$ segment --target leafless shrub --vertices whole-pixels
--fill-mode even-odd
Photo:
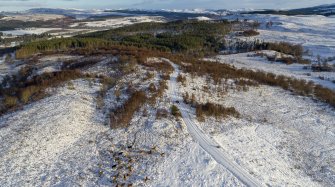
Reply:
[[[123,128],[128,126],[135,112],[140,109],[147,99],[145,92],[141,91],[135,91],[130,97],[122,106],[112,111],[110,115],[110,122],[111,128]]]
[[[155,77],[153,76],[156,74],[149,72],[146,73],[146,78],[145,76],[144,81],[149,80]]]
[[[332,98],[335,98],[335,92],[327,88],[318,89],[321,87],[317,86],[311,82],[307,82],[303,80],[300,80],[280,75],[276,75],[272,73],[268,73],[261,71],[256,71],[244,69],[238,69],[230,65],[217,62],[208,63],[207,61],[196,60],[195,59],[187,61],[188,65],[184,67],[182,63],[180,64],[184,71],[190,73],[191,75],[204,76],[210,76],[214,81],[218,81],[222,79],[229,79],[238,80],[242,79],[251,80],[261,84],[272,86],[278,86],[286,90],[289,90],[299,95],[307,96],[311,97],[315,97],[320,100],[328,103],[335,107],[335,105]],[[184,58],[180,58],[184,61],[186,61]]]
[[[100,109],[102,109],[104,105],[104,99],[106,95],[106,94],[110,88],[114,86],[115,82],[115,80],[109,77],[107,77],[103,76],[101,79],[101,86],[99,92],[98,90],[97,102],[96,100],[97,104],[97,108]]]
[[[258,31],[250,29],[250,30],[243,31],[243,36],[248,37],[252,36],[256,36],[260,34]]]
[[[9,104],[14,102],[13,97],[18,98],[14,101],[16,102],[15,106],[23,106],[21,105],[26,104],[34,100],[37,100],[42,98],[46,95],[45,91],[47,88],[57,86],[67,81],[79,78],[83,78],[89,76],[78,71],[72,70],[61,71],[59,72],[46,73],[32,77],[29,79],[26,78],[31,75],[31,68],[23,68],[17,76],[13,76],[4,81],[0,86],[0,96],[5,97],[10,96],[8,103],[5,107],[1,109],[0,114],[2,114],[10,110],[14,107],[14,104]]]
[[[33,95],[41,91],[39,90],[42,89],[37,86],[30,86],[25,88],[21,91],[20,98],[20,99],[24,104],[28,103],[30,99],[31,99]]]
[[[176,118],[181,117],[181,113],[179,109],[176,105],[172,105],[170,109],[171,110],[171,114],[176,117]]]
[[[165,73],[161,75],[161,78],[164,80],[169,80],[170,78],[170,74],[166,73]]]
[[[199,104],[197,103],[195,107],[196,109],[196,115],[199,120],[202,121],[204,120],[204,116],[211,116],[216,118],[217,119],[221,118],[225,118],[229,116],[232,116],[237,118],[241,115],[236,110],[234,107],[229,107],[227,108],[217,104],[209,103],[203,104]]]
[[[5,96],[4,101],[5,106],[8,108],[16,107],[18,103],[18,98],[13,96]]]
[[[154,83],[152,83],[148,86],[150,87],[148,88],[151,93],[153,93],[157,91],[156,86],[155,87]]]
[[[183,85],[185,85],[186,79],[186,77],[185,77],[180,74],[177,76],[177,82],[179,82]]]
[[[169,114],[169,112],[165,109],[157,109],[156,115],[156,119],[158,119],[167,118]]]

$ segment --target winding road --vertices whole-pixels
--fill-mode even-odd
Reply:
[[[197,123],[190,114],[190,107],[184,103],[180,93],[177,88],[177,77],[180,71],[178,66],[174,63],[167,59],[163,59],[174,67],[174,71],[170,78],[169,87],[168,93],[169,93],[172,101],[176,103],[179,108],[182,115],[182,120],[186,125],[190,134],[199,144],[202,148],[216,160],[216,162],[220,164],[230,171],[234,176],[247,186],[253,187],[257,187],[264,186],[259,182],[255,178],[242,168],[233,161],[230,160],[226,155],[224,151],[218,143],[199,128]]]

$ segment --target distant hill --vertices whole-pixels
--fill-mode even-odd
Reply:
[[[317,15],[330,16],[335,15],[335,4],[332,4],[328,5],[324,5],[312,7],[296,9],[286,10],[265,10],[257,11],[245,12],[243,13],[254,14],[268,14],[287,15]]]
[[[101,19],[114,17],[146,15],[149,16],[161,16],[171,20],[181,20],[190,18],[192,19],[203,16],[213,18],[219,16],[225,15],[230,12],[226,10],[207,10],[197,9],[187,10],[189,9],[183,10],[155,10],[133,9],[117,9],[113,10],[103,9],[85,10],[79,9],[71,9],[49,8],[35,8],[33,9],[29,9],[23,13],[38,14],[51,14],[62,15],[79,19],[88,19],[86,18],[95,19]]]
[[[213,17],[215,12],[204,11],[202,12],[198,11],[191,12],[193,11],[182,11],[164,10],[136,10],[126,9],[124,10],[113,10],[113,12],[116,12],[128,14],[142,15],[153,16],[160,16],[164,17],[168,19],[177,20],[181,20],[190,18],[194,18],[202,16]]]
[[[74,9],[70,9],[52,8],[33,8],[35,9],[30,9],[26,11],[26,13],[37,14],[51,14],[62,15],[79,19],[85,19],[91,17],[97,17],[102,16],[100,17],[107,16],[113,16],[111,15],[118,16],[125,16],[125,14],[113,12],[107,12],[104,10],[90,10]]]

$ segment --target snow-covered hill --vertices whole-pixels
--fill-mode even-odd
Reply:
[[[335,186],[335,111],[330,96],[335,90],[335,72],[314,72],[308,64],[287,64],[277,61],[272,61],[267,57],[295,57],[273,50],[263,50],[233,53],[234,49],[225,53],[194,59],[181,53],[167,53],[137,47],[130,42],[105,43],[100,49],[91,37],[92,47],[49,51],[24,59],[15,59],[15,53],[10,53],[0,58],[0,67],[1,97],[0,110],[15,102],[20,104],[5,111],[0,116],[0,186],[194,186],[314,186]],[[259,35],[247,37],[236,34],[240,25],[230,25],[233,31],[221,39],[225,42],[262,40],[266,42],[286,42],[303,45],[305,51],[303,57],[313,61],[335,58],[335,18],[321,15],[294,15],[240,14],[240,11],[210,10],[197,9],[193,10],[105,10],[49,9],[40,8],[12,14],[2,19],[25,21],[70,19],[66,28],[28,28],[2,32],[6,35],[38,34],[48,32],[52,35],[69,37],[78,32],[94,32],[144,22],[163,22],[179,19],[195,19],[207,24],[216,19],[242,20],[241,24],[260,22]],[[296,80],[301,91],[300,83],[310,83],[314,90],[301,94],[295,90],[292,80]],[[28,102],[23,101],[27,88],[44,90],[30,93]],[[147,33],[135,30],[120,36],[136,40],[132,34]],[[319,84],[328,90],[317,97],[315,90]],[[334,5],[317,7],[321,11],[331,11]],[[137,92],[142,92],[143,97],[133,99],[133,103],[128,103]],[[35,76],[41,76],[41,86],[33,81]],[[274,81],[279,76],[283,77],[280,84]],[[221,114],[233,110],[237,115]],[[150,33],[162,33],[149,27]],[[119,37],[113,31],[109,37]],[[74,40],[69,45],[77,45]],[[214,107],[225,108],[220,111]],[[180,34],[174,31],[171,35]],[[335,63],[329,59],[329,64]]]

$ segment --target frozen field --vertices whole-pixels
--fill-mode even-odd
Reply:
[[[82,22],[73,24],[69,27],[85,27],[100,28],[104,27],[103,28],[109,27],[107,28],[113,28],[120,27],[137,23],[150,22],[163,22],[164,20],[164,18],[159,16],[135,16],[133,17],[127,17],[119,18],[107,19],[103,21],[98,21]]]
[[[95,110],[95,106],[93,103],[93,95],[98,86],[89,87],[87,83],[79,80],[73,82],[75,89],[68,89],[67,87],[57,90],[56,94],[41,101],[27,106],[24,110],[2,117],[0,121],[0,141],[2,142],[0,148],[1,152],[0,156],[1,186],[48,186],[52,184],[68,185],[78,177],[86,175],[98,161],[96,156],[98,153],[93,143],[98,133],[107,130],[107,127],[101,125],[101,118]]]
[[[292,92],[276,87],[262,85],[239,88],[234,80],[229,79],[216,83],[208,76],[196,76],[182,71],[178,64],[163,58],[150,58],[138,64],[131,54],[127,57],[110,54],[107,50],[98,54],[84,53],[68,53],[37,56],[25,65],[24,60],[5,63],[4,57],[0,58],[0,82],[4,76],[18,73],[21,67],[28,65],[33,67],[33,71],[27,79],[36,75],[60,71],[72,66],[77,70],[90,76],[61,83],[61,85],[47,89],[48,96],[32,102],[13,112],[8,112],[0,117],[0,186],[187,186],[226,186],[230,187],[243,186],[327,187],[335,186],[335,110],[325,103],[306,97],[296,95]],[[240,15],[239,17],[256,20],[261,22],[260,35],[249,39],[261,39],[267,41],[282,41],[301,44],[310,51],[304,56],[315,60],[318,54],[325,58],[335,56],[335,17],[310,16]],[[235,67],[267,72],[311,81],[329,88],[335,90],[335,72],[313,72],[304,65],[298,64],[287,65],[279,62],[271,62],[265,57],[255,53],[261,52],[267,55],[276,55],[275,51],[265,50],[263,51],[223,55],[205,59],[210,63],[214,61],[233,65]],[[135,16],[127,17],[109,18],[103,21],[82,21],[74,22],[67,31],[60,28],[31,28],[3,32],[14,35],[50,33],[54,35],[70,35],[78,31],[89,32],[145,22],[166,22],[162,16]],[[195,107],[182,101],[185,93],[194,98],[197,103],[204,104],[208,102],[227,107],[233,107],[241,116],[218,119],[208,116],[202,121],[197,118]],[[111,121],[116,114],[121,113],[131,95],[140,90],[144,91],[146,102],[130,117],[131,121],[117,129]],[[5,19],[33,20],[50,20],[59,18],[51,14],[44,16],[38,14],[32,17],[23,18],[19,16]],[[156,63],[169,63],[174,71],[168,76],[166,71],[154,69]],[[153,102],[152,98],[159,88],[164,88],[163,80],[167,86],[162,96]],[[179,109],[180,117],[174,116],[172,110],[173,104]],[[86,14],[84,10],[72,10],[74,15]],[[178,82],[178,75],[183,75],[186,79],[184,83]],[[200,16],[197,20],[210,21],[210,17]],[[89,14],[105,15],[105,12],[98,11]],[[270,28],[265,25],[268,21],[274,22]],[[23,94],[21,90],[15,94]],[[230,16],[232,20],[237,16]]]
[[[157,84],[161,77],[155,73],[152,79],[142,81],[147,71],[140,66],[134,73],[122,78],[118,84],[119,86],[108,91],[105,100],[107,108],[97,109],[95,96],[102,85],[94,80],[79,79],[69,82],[58,88],[50,90],[51,96],[26,106],[22,110],[0,117],[0,171],[6,174],[1,176],[0,186],[82,186],[110,186],[117,183],[147,186],[242,186],[246,184],[255,184],[275,186],[334,186],[335,167],[334,169],[335,115],[334,111],[323,104],[304,97],[299,97],[281,89],[267,86],[253,87],[246,92],[231,90],[225,94],[219,93],[216,85],[208,84],[208,80],[204,77],[187,78],[186,87],[175,81],[180,72],[175,65],[175,71],[168,82],[169,88],[155,105],[146,104],[134,115],[129,127],[120,129],[111,129],[106,123],[105,110],[119,106],[128,96],[123,90],[120,99],[116,99],[114,90],[119,87],[125,90],[130,82],[140,88],[146,87],[152,83]],[[157,109],[169,110],[170,106],[177,100],[181,100],[181,95],[186,92],[194,94],[199,102],[213,102],[227,106],[233,106],[241,113],[241,117],[218,120],[209,117],[204,123],[197,120],[194,109],[183,103],[179,104],[183,118],[177,119],[169,114],[166,118],[156,118]],[[107,74],[112,71],[103,67],[108,64],[103,61],[85,71]],[[40,64],[72,58],[72,56],[53,55],[41,59]],[[203,85],[207,85],[209,90],[205,91]]]
[[[129,128],[111,130],[106,124],[104,110],[98,110],[95,103],[96,92],[100,89],[100,84],[92,80],[91,81],[79,79],[72,81],[58,88],[50,90],[51,96],[27,106],[22,110],[0,117],[0,172],[6,174],[1,176],[0,181],[1,186],[109,186],[116,184],[115,180],[123,184],[147,186],[199,186],[203,185],[212,186],[244,186],[241,182],[224,167],[216,162],[190,135],[185,125],[170,115],[166,118],[156,119],[156,108],[168,110],[173,102],[169,91],[155,106],[145,105],[134,117]],[[160,80],[157,75],[154,79],[142,82],[140,78],[146,73],[142,70],[140,77],[136,74],[125,77],[120,84],[127,85],[129,80],[141,87]],[[114,95],[114,88],[107,93],[106,101],[109,107],[115,107],[121,104],[128,95],[122,95],[121,100],[117,100]],[[58,60],[61,56],[51,56],[40,61]]]
[[[243,53],[227,55],[220,55],[214,58],[208,60],[218,60],[219,62],[233,65],[238,68],[242,68],[262,71],[269,72],[273,73],[277,75],[283,75],[291,77],[294,77],[298,79],[304,79],[307,81],[312,81],[316,83],[335,90],[335,83],[333,82],[335,79],[335,72],[314,72],[309,69],[303,68],[307,65],[298,64],[294,64],[288,65],[278,62],[272,62],[268,61],[265,57],[259,57],[255,56],[255,52],[251,52],[247,53]],[[262,51],[263,53],[274,54],[274,51]]]
[[[234,107],[242,114],[240,119],[231,118],[224,120],[217,120],[213,118],[209,118],[204,122],[198,123],[198,127],[214,138],[227,154],[229,158],[247,171],[264,184],[272,186],[331,186],[335,184],[335,159],[334,155],[335,138],[334,134],[335,130],[335,114],[334,110],[321,103],[318,103],[308,98],[292,95],[291,93],[278,88],[263,86],[252,88],[247,92],[231,91],[223,95],[217,92],[218,86],[209,86],[209,90],[205,91],[202,85],[206,85],[206,78],[187,78],[186,87],[180,86],[181,93],[195,94],[197,101],[205,103],[206,102],[218,103],[228,107]],[[195,112],[191,110],[190,112],[194,121],[196,119]]]
[[[61,30],[61,28],[28,28],[24,29],[19,29],[15,30],[3,31],[4,34],[7,35],[19,36],[29,34],[27,35],[37,34],[41,34],[54,30]]]
[[[10,21],[11,20],[15,20],[27,22],[28,21],[47,21],[51,20],[62,19],[66,17],[62,15],[52,14],[21,14],[23,15],[17,14],[19,15],[9,15],[1,19],[2,20]]]
[[[273,15],[240,15],[238,16],[228,16],[227,18],[231,19],[235,19],[238,17],[241,19],[245,19],[257,21],[262,24],[259,30],[260,35],[255,37],[266,41],[274,41],[279,42],[284,41],[292,43],[301,44],[308,50],[313,57],[315,59],[318,54],[322,57],[331,57],[335,56],[335,17],[329,17],[313,15],[314,16],[295,16]],[[268,27],[265,25],[269,22],[273,22],[272,26]]]

